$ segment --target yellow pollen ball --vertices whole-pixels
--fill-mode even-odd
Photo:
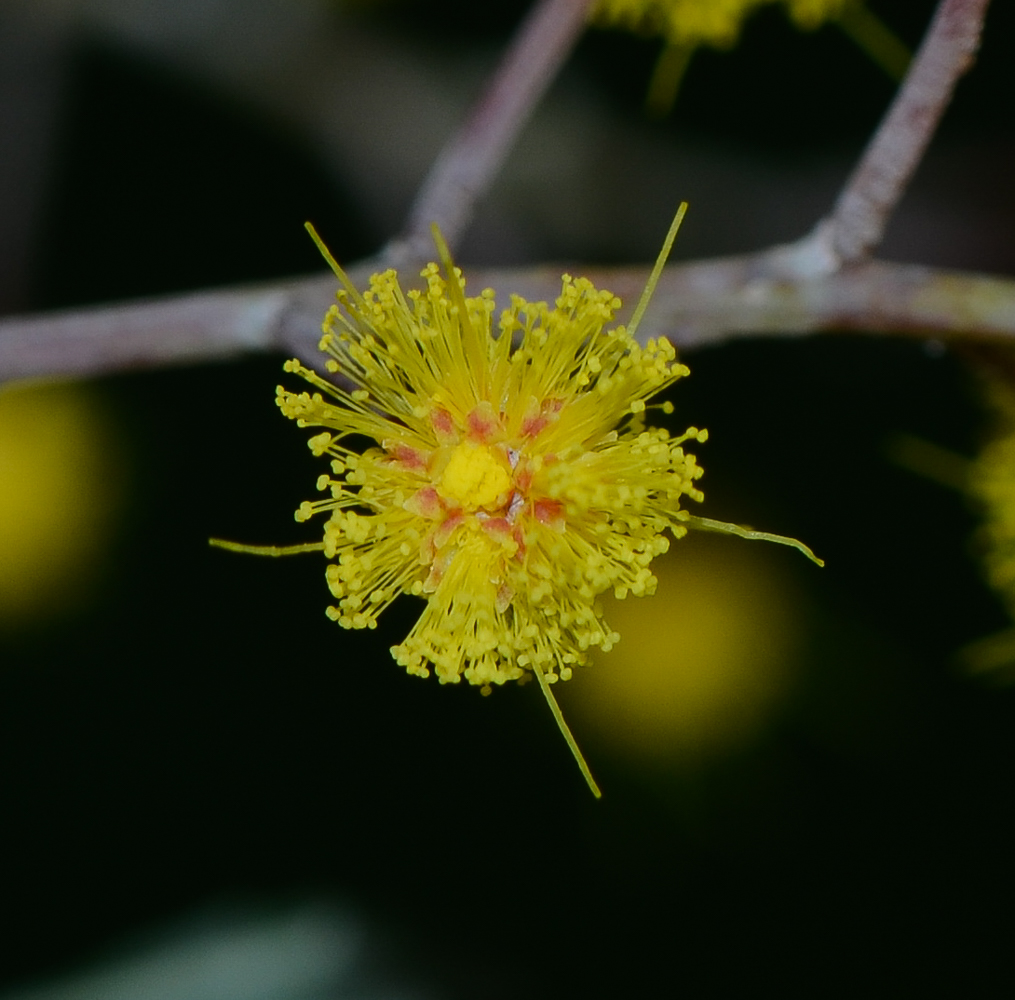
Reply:
[[[498,506],[498,500],[510,491],[511,479],[503,463],[485,446],[465,440],[456,447],[445,469],[437,490],[442,497],[456,502],[466,509],[487,508]]]

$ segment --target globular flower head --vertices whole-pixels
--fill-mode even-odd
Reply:
[[[296,520],[326,514],[323,545],[334,602],[327,614],[345,628],[373,628],[384,609],[402,593],[425,600],[420,619],[392,654],[409,673],[489,687],[539,674],[548,682],[568,679],[594,648],[609,649],[618,637],[603,618],[596,597],[608,589],[618,596],[652,594],[657,583],[650,562],[683,533],[681,500],[702,498],[694,484],[702,472],[683,444],[706,435],[694,428],[677,437],[644,421],[648,401],[688,372],[666,339],[639,345],[623,326],[610,325],[621,301],[582,278],[563,276],[560,295],[553,306],[516,297],[498,313],[491,290],[466,298],[463,274],[446,259],[444,272],[434,263],[423,269],[424,290],[404,292],[394,271],[376,274],[362,295],[346,280],[325,322],[321,347],[328,356],[327,368],[350,387],[328,381],[293,360],[285,368],[304,376],[318,391],[295,393],[279,386],[277,400],[285,416],[325,429],[309,440],[314,454],[330,457],[332,472],[317,483],[327,497],[301,505]]]
[[[462,679],[489,694],[493,686],[535,677],[592,791],[600,793],[551,692],[551,683],[569,679],[596,649],[609,650],[619,637],[604,620],[598,597],[609,590],[618,598],[653,594],[657,583],[650,564],[691,526],[790,545],[820,563],[807,547],[791,539],[695,516],[681,507],[684,499],[703,499],[695,484],[703,471],[683,446],[707,433],[692,427],[678,437],[645,422],[650,407],[672,413],[671,404],[649,402],[687,372],[667,339],[636,342],[633,333],[658,278],[687,205],[681,205],[629,327],[611,325],[621,301],[584,278],[562,277],[560,295],[552,306],[514,296],[498,314],[492,290],[467,298],[465,281],[435,230],[444,269],[432,262],[421,273],[424,289],[404,291],[393,269],[372,276],[367,291],[360,293],[311,231],[342,285],[324,323],[321,345],[332,381],[294,360],[284,366],[310,382],[313,392],[277,388],[277,403],[299,426],[324,428],[308,441],[314,455],[330,457],[331,469],[316,484],[325,497],[300,505],[297,521],[326,514],[322,542],[284,548],[249,546],[212,539],[214,545],[268,556],[322,550],[328,559],[327,580],[335,602],[326,613],[346,629],[375,628],[382,612],[403,593],[424,601],[418,622],[391,654],[410,673],[457,685]]]

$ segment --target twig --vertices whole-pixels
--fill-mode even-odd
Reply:
[[[826,242],[837,265],[852,263],[867,256],[881,240],[889,218],[913,174],[950,100],[959,77],[970,68],[979,45],[988,0],[941,0],[923,41],[896,96],[837,201],[831,217],[819,225],[820,238]]]
[[[38,377],[80,377],[179,364],[202,363],[273,351],[309,354],[319,338],[321,319],[334,297],[334,279],[329,273],[311,278],[265,286],[218,290],[72,311],[0,319],[0,383],[10,379]],[[366,276],[361,268],[355,269],[360,281]]]
[[[871,260],[827,275],[797,280],[775,277],[772,261],[785,253],[784,247],[758,253],[666,267],[637,334],[640,340],[664,334],[685,350],[753,336],[796,336],[823,331],[869,332],[962,341],[1015,342],[1015,280]],[[69,313],[0,319],[0,382],[19,377],[79,377],[177,364],[206,362],[271,351],[298,355],[311,365],[320,361],[316,349],[321,319],[334,297],[334,276],[322,275],[250,289],[231,289]],[[591,268],[543,265],[533,268],[471,269],[467,276],[472,293],[491,286],[502,303],[514,292],[530,300],[552,301],[559,293],[562,271],[587,275],[596,285],[614,291],[632,308],[647,279],[645,267]],[[353,281],[361,287],[372,269],[369,262],[348,269]]]
[[[873,260],[825,276],[794,281],[770,277],[769,258],[782,252],[779,247],[759,253],[667,266],[636,334],[639,341],[664,335],[685,351],[733,340],[760,337],[794,337],[823,332],[844,332],[902,336],[957,343],[980,342],[1015,343],[1015,279]],[[542,266],[536,269],[471,270],[468,275],[471,290],[493,286],[500,302],[513,291],[530,299],[553,300],[559,293],[561,271],[586,275],[596,286],[612,290],[626,303],[619,318],[624,319],[636,303],[647,276],[645,267],[605,268]]]
[[[952,339],[1015,341],[1015,280],[863,260],[879,238],[946,105],[958,77],[969,66],[977,46],[988,0],[942,0],[905,82],[828,219],[803,241],[742,256],[667,267],[639,333],[641,339],[664,333],[687,349],[738,337],[797,335],[825,330],[864,331]],[[333,278],[324,275],[251,289],[232,289],[58,315],[0,320],[0,380],[33,376],[81,376],[177,363],[192,363],[272,350],[296,354],[313,364],[320,318],[332,300]],[[449,240],[462,233],[476,198],[491,180],[510,143],[579,32],[589,0],[541,0],[470,121],[440,157],[418,199],[403,241],[384,254],[384,261],[424,259],[430,254],[429,225],[437,220]],[[503,302],[513,292],[532,300],[551,300],[559,293],[559,266],[473,271],[468,275],[473,290],[492,286]],[[573,268],[633,304],[646,280],[643,268],[597,269]],[[368,261],[349,269],[354,281],[361,285],[376,262]]]
[[[523,23],[487,89],[473,109],[468,120],[438,156],[418,194],[402,235],[389,246],[384,256],[398,267],[426,260],[432,253],[431,225],[437,222],[449,246],[454,248],[472,218],[475,203],[491,185],[514,140],[582,32],[591,0],[539,0]]]

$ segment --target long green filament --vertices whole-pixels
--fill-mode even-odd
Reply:
[[[361,301],[361,296],[359,291],[352,283],[348,276],[334,258],[312,224],[308,220],[304,226],[317,248],[326,261],[333,272],[355,301]]]
[[[760,540],[767,541],[788,546],[797,550],[819,566],[825,566],[824,561],[815,555],[809,547],[798,540],[789,537],[758,531],[734,524],[688,514],[681,512],[680,520],[693,528],[734,535],[749,540]]]
[[[209,545],[229,551],[263,556],[278,557],[324,550],[324,543],[310,543],[288,546],[261,546],[249,545],[216,538],[209,538]]]
[[[441,261],[447,273],[449,280],[453,277],[455,265],[451,256],[450,250],[436,222],[431,224],[431,233]]]
[[[846,5],[836,20],[842,31],[894,80],[898,83],[905,76],[912,58],[912,52],[885,23],[868,9],[863,2],[854,2]]]
[[[459,317],[464,331],[471,335],[473,334],[468,308],[452,256],[449,248],[441,232],[437,223],[431,223],[431,233],[442,264],[445,270],[448,290],[455,305],[459,310]]]
[[[591,791],[596,798],[601,798],[602,794],[564,718],[560,708],[544,675],[541,667],[533,662],[533,668],[542,691],[560,731],[572,753]]]
[[[472,335],[473,333],[468,309],[460,282],[456,273],[456,267],[449,248],[441,232],[437,223],[431,223],[431,233],[447,278],[447,286],[454,303],[458,307],[463,330]]]
[[[901,467],[948,488],[965,492],[968,488],[973,463],[970,459],[915,436],[899,433],[888,441],[886,449],[889,458]]]
[[[650,116],[661,119],[670,113],[675,103],[680,86],[694,52],[694,46],[675,44],[666,44],[658,58],[649,85],[646,97],[646,111]]]
[[[627,327],[628,334],[633,337],[653,294],[669,255],[678,231],[688,207],[688,202],[682,201],[672,222],[651,274],[643,291],[631,320]]]

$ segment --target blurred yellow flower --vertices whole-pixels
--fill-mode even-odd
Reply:
[[[317,481],[326,498],[301,504],[296,520],[327,513],[322,542],[283,550],[220,543],[231,549],[269,554],[321,550],[330,561],[326,578],[336,602],[327,614],[345,628],[375,628],[380,614],[402,593],[426,599],[420,619],[391,654],[410,673],[425,677],[433,671],[441,683],[469,682],[489,694],[490,686],[536,678],[591,788],[599,794],[549,687],[589,661],[592,649],[609,650],[619,637],[604,619],[597,597],[608,590],[618,598],[653,594],[657,581],[649,566],[689,525],[780,541],[810,553],[800,543],[694,517],[681,508],[683,498],[703,499],[695,484],[702,471],[684,445],[707,437],[695,427],[676,437],[644,422],[650,399],[688,373],[665,338],[640,345],[631,334],[645,306],[644,296],[630,327],[608,327],[621,300],[584,279],[563,275],[560,295],[553,306],[516,297],[496,318],[493,291],[466,298],[464,279],[437,235],[444,271],[433,262],[422,271],[426,289],[404,292],[393,269],[374,276],[362,294],[322,247],[342,285],[323,325],[326,368],[352,386],[346,389],[292,360],[285,365],[320,391],[296,393],[279,386],[277,401],[284,414],[302,425],[327,428],[308,441],[315,455],[331,457],[331,472]],[[680,210],[649,284],[653,287],[684,210]],[[374,442],[364,452],[349,437]]]
[[[708,45],[719,49],[732,47],[737,42],[743,24],[748,16],[758,8],[777,2],[784,4],[795,22],[802,28],[813,28],[841,13],[848,0],[597,0],[591,15],[594,23],[662,36],[671,45],[686,48]]]
[[[992,426],[977,456],[971,459],[910,435],[897,435],[890,445],[890,456],[903,467],[943,486],[965,493],[982,518],[973,541],[987,581],[1003,603],[1010,617],[1015,619],[1015,379],[1014,352],[1000,348],[993,352],[984,351],[980,373],[985,401],[992,417]],[[959,650],[957,659],[972,672],[993,674],[995,680],[1015,681],[1015,626],[976,639]]]
[[[587,731],[592,729],[617,757],[667,768],[693,766],[705,758],[743,746],[761,732],[791,685],[800,631],[799,601],[763,552],[753,547],[713,544],[695,535],[652,565],[660,584],[652,602],[616,602],[604,594],[604,608],[625,639],[610,652],[601,654],[568,694],[567,707]]]
[[[811,30],[816,28],[826,21],[840,17],[848,6],[858,7],[862,5],[861,0],[781,0],[785,5],[792,20],[802,29]]]
[[[78,606],[95,591],[96,563],[108,541],[120,498],[120,482],[111,431],[94,392],[78,384],[9,384],[0,389],[0,628],[10,630]]]
[[[967,477],[968,494],[982,511],[983,519],[978,534],[979,548],[987,580],[1003,601],[1010,615],[1015,619],[1015,388],[1005,379],[995,377],[985,382],[985,391],[995,419],[995,431],[969,466]],[[966,647],[961,654],[969,666],[978,671],[999,670],[1010,676],[1015,662],[1015,627],[986,637]]]
[[[997,416],[998,425],[996,434],[988,441],[972,464],[969,475],[970,495],[982,504],[984,515],[981,536],[984,543],[983,559],[989,582],[1004,599],[1010,612],[1015,616],[1015,392],[999,381],[989,385],[989,395]]]
[[[604,27],[613,27],[662,38],[665,44],[652,77],[646,102],[649,111],[660,116],[668,113],[674,103],[679,86],[693,53],[702,45],[721,50],[732,48],[738,42],[744,23],[759,8],[776,4],[782,5],[795,25],[802,30],[813,30],[827,22],[835,22],[844,32],[894,79],[900,80],[908,67],[910,52],[881,20],[868,10],[863,0],[597,0],[590,13],[591,23]]]

